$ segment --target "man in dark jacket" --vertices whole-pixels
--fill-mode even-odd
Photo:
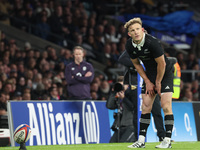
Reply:
[[[74,62],[72,62],[67,65],[65,69],[65,78],[67,82],[67,89],[70,101],[71,100],[89,100],[91,99],[90,92],[90,84],[92,81],[94,77],[94,70],[92,65],[84,60],[84,50],[83,48],[79,46],[75,46],[73,50],[74,60]]]
[[[130,86],[126,84],[125,86],[123,83],[123,76],[119,76],[118,79],[117,83],[115,84],[113,89],[107,101],[106,106],[107,108],[112,110],[117,109],[118,109],[118,112],[115,117],[115,121],[111,129],[114,130],[114,133],[110,140],[110,143],[123,142],[133,142],[137,140],[137,121],[135,123],[134,120],[136,120],[138,120],[134,118],[135,114],[137,114],[137,104],[133,104],[136,103],[137,103],[137,101],[133,100],[137,98],[137,90],[135,90],[136,88],[135,89],[130,87]]]

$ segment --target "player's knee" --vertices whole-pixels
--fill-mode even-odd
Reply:
[[[151,105],[147,105],[143,104],[142,107],[142,111],[145,112],[151,112],[152,106]]]
[[[166,105],[165,105],[162,107],[164,114],[168,114],[172,112],[172,110],[170,106]]]

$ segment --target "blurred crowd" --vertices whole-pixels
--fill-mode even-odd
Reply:
[[[8,40],[4,32],[1,30],[0,43],[0,114],[6,113],[6,100],[67,100],[68,98],[66,87],[66,83],[64,75],[65,66],[73,61],[72,52],[72,48],[76,45],[80,45],[84,47],[86,51],[86,59],[92,58],[106,66],[105,73],[109,74],[108,69],[122,67],[117,61],[120,55],[125,49],[125,44],[128,37],[122,23],[115,25],[111,20],[105,17],[106,13],[113,15],[117,12],[104,6],[105,2],[104,0],[92,2],[89,0],[82,1],[76,0],[62,0],[58,1],[50,0],[31,0],[27,1],[17,0],[0,0],[0,21],[6,24],[11,25],[26,32],[36,35],[42,38],[53,42],[63,47],[62,49],[54,49],[51,45],[47,45],[43,50],[34,49],[29,42],[24,43],[24,47],[19,47],[15,39]],[[110,1],[110,2],[124,4],[119,9],[118,14],[132,13],[151,14],[157,16],[162,16],[176,9],[173,7],[166,7],[163,3],[159,3],[155,6],[151,1],[140,0],[136,1],[127,0],[123,1]],[[181,96],[179,100],[184,101],[199,101],[199,89],[200,73],[197,72],[193,77],[191,73],[183,73],[181,77]],[[114,80],[110,77],[107,79],[102,75],[97,74],[91,84],[91,95],[93,100],[106,100],[110,93]],[[199,70],[199,58],[195,53],[191,53],[187,56],[180,52],[176,56],[181,67],[181,70]],[[179,9],[185,9],[185,4],[184,6]],[[165,6],[165,9],[161,8]]]

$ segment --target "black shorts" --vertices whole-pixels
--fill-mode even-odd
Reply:
[[[161,83],[161,93],[172,92],[173,92],[173,79],[174,77],[173,70],[168,71],[170,72],[165,73],[165,74]],[[145,94],[146,89],[146,85],[144,81],[143,83],[142,90],[142,94]],[[156,82],[152,82],[151,78],[150,80],[154,85],[155,83]],[[158,92],[156,91],[155,91],[156,93]]]

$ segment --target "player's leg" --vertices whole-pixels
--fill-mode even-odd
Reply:
[[[172,92],[167,92],[169,93],[164,93],[161,97],[161,105],[163,109],[163,111],[165,115],[164,121],[165,125],[166,133],[166,137],[170,138],[171,140],[172,131],[174,123],[174,118],[172,110]]]
[[[164,115],[165,113],[164,124],[165,122],[166,135],[163,141],[160,145],[156,146],[156,148],[171,148],[171,141],[172,131],[174,123],[174,118],[172,110],[172,92],[165,92],[167,93],[162,93],[161,98],[161,106],[163,109]]]
[[[137,141],[131,145],[127,147],[132,148],[144,148],[145,146],[145,139],[148,127],[150,123],[150,113],[152,108],[153,102],[155,98],[156,94],[154,97],[150,97],[149,95],[142,94],[143,101],[142,106],[142,113],[140,119],[140,125],[139,136],[138,141]]]

